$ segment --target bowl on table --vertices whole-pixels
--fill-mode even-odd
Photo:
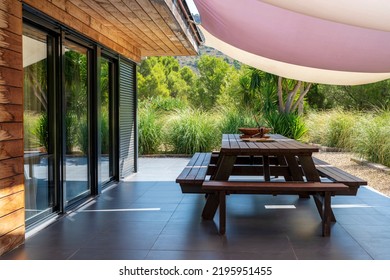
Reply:
[[[271,128],[265,127],[255,127],[253,128],[239,128],[239,131],[244,134],[240,137],[243,138],[247,138],[252,137],[261,138],[265,137],[265,134],[269,133],[271,130]]]

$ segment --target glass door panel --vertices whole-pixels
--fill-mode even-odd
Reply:
[[[64,109],[65,141],[64,178],[65,206],[78,199],[86,196],[91,193],[89,178],[89,128],[88,105],[88,49],[82,47],[70,41],[65,40],[64,45],[64,65],[65,111]]]
[[[25,24],[23,27],[23,56],[24,78],[24,110],[23,114],[24,120],[24,162],[25,184],[25,204],[26,224],[28,225],[52,213],[55,206],[55,193],[51,176],[53,154],[49,130],[49,122],[48,113],[50,108],[49,104],[48,83],[48,35]]]
[[[112,123],[113,118],[112,109],[112,105],[114,85],[113,81],[114,77],[113,72],[114,63],[107,59],[102,58],[101,63],[101,74],[100,78],[101,98],[100,102],[101,110],[100,128],[101,142],[101,148],[100,146],[101,153],[100,157],[101,167],[101,181],[103,184],[108,182],[112,180],[114,175],[113,168],[113,143],[112,130],[113,132]]]

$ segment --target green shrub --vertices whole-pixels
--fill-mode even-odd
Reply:
[[[139,122],[138,126],[139,128],[138,132],[139,138],[139,154],[149,154],[156,153],[159,149],[162,143],[162,125],[156,112],[149,104],[139,109],[138,118]]]
[[[205,152],[212,151],[219,143],[221,139],[221,135],[218,129],[218,122],[215,115],[211,115],[202,111],[188,109],[184,111],[179,111],[177,115],[170,120],[168,131],[167,130],[169,143],[172,147],[174,153],[185,154],[192,154],[196,152]]]
[[[44,113],[40,115],[38,119],[33,133],[37,139],[40,147],[44,147],[47,152],[48,150],[48,141],[49,137],[48,130],[48,118],[46,113]]]
[[[307,129],[302,117],[297,114],[293,113],[285,114],[287,113],[280,113],[276,111],[268,113],[265,117],[266,119],[267,126],[272,128],[272,133],[280,134],[289,138],[300,140],[304,136],[307,131]]]

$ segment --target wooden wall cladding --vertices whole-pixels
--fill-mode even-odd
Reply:
[[[2,198],[18,192],[23,191],[24,186],[23,185],[24,180],[24,176],[25,175],[21,174],[20,175],[6,178],[4,179],[0,179],[0,198]]]
[[[5,235],[1,236],[0,237],[0,256],[5,253],[12,250],[12,249],[16,248],[24,242],[25,237],[25,228],[26,227],[22,226],[17,228]]]
[[[24,219],[25,206],[24,197],[23,124],[23,77],[22,54],[22,5],[20,1],[10,0],[2,0],[0,3],[0,255],[18,246],[24,242],[24,236],[25,232]]]

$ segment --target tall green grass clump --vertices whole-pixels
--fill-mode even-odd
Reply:
[[[267,126],[271,127],[273,133],[280,134],[289,138],[300,140],[304,136],[307,131],[306,125],[302,117],[295,113],[280,113],[276,111],[268,113],[265,117],[266,119]]]
[[[361,113],[353,111],[345,111],[338,109],[327,111],[313,111],[308,113],[305,118],[305,122],[308,128],[308,132],[305,138],[306,141],[319,144],[330,147],[336,147],[341,149],[350,150],[354,144],[355,126],[361,121],[362,115]]]
[[[139,154],[152,154],[157,152],[162,143],[163,135],[162,127],[162,123],[159,121],[159,117],[155,110],[154,110],[152,106],[145,105],[139,109],[138,116],[139,124],[138,122],[139,148]]]
[[[256,127],[258,126],[255,119],[255,113],[249,110],[244,110],[240,111],[239,109],[235,108],[230,109],[224,107],[220,112],[222,118],[220,128],[222,133],[231,134],[239,133],[238,128],[243,127]],[[262,120],[259,119],[260,125],[264,125]]]
[[[356,112],[348,111],[344,111],[336,110],[331,113],[331,117],[329,120],[327,128],[325,141],[324,145],[331,147],[335,147],[350,150],[353,144],[352,137],[353,137],[355,124],[360,121],[360,114]]]
[[[330,114],[326,112],[320,111],[310,111],[305,115],[304,120],[307,128],[307,132],[304,137],[304,141],[318,144],[325,145],[327,137],[329,120],[330,118]]]
[[[168,128],[167,135],[169,144],[172,146],[173,153],[184,154],[192,154],[196,152],[208,152],[213,150],[220,142],[221,135],[218,129],[218,121],[215,116],[203,111],[195,109],[188,109],[186,110],[178,111],[178,114],[171,119]]]
[[[369,161],[382,164],[390,167],[390,111],[381,111],[383,112],[378,112],[374,115],[368,114],[356,125],[356,129],[353,140],[354,144],[352,147],[352,151],[358,154],[362,157]]]

